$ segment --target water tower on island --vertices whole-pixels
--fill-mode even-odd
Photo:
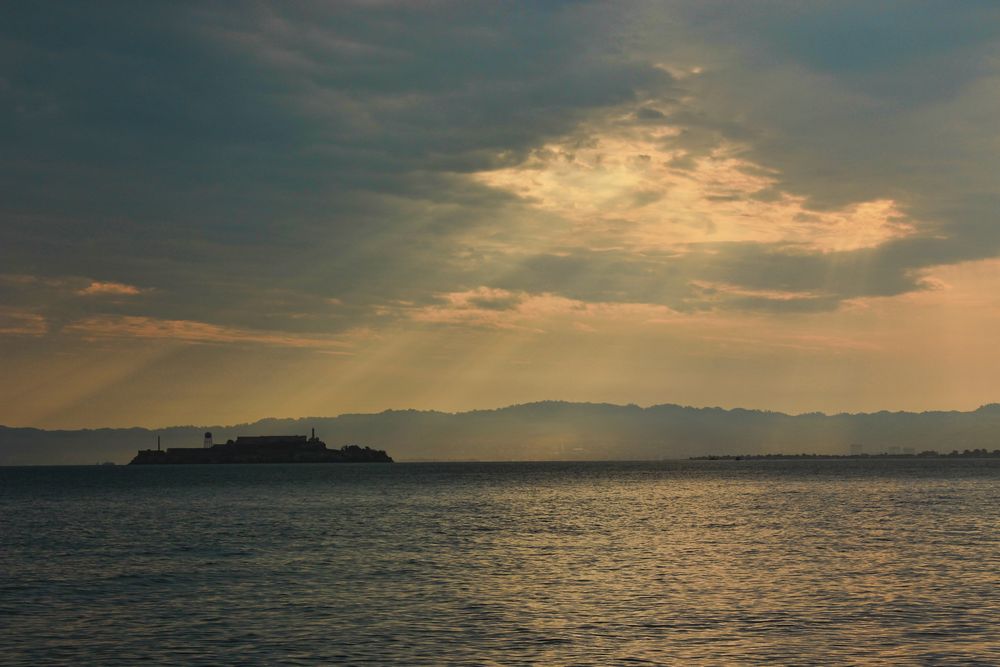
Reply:
[[[204,437],[204,441],[203,448],[211,448],[213,445],[213,437],[211,432],[205,432]]]

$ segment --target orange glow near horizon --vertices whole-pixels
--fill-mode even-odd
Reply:
[[[353,341],[350,356],[326,355],[318,341],[279,336],[249,337],[209,328],[184,327],[198,335],[159,336],[170,324],[135,323],[78,343],[71,357],[31,357],[10,365],[11,378],[0,398],[7,409],[0,423],[60,427],[238,423],[266,416],[326,415],[409,407],[454,411],[549,399],[649,404],[665,402],[773,409],[792,412],[888,409],[974,409],[991,390],[996,350],[992,340],[978,334],[1000,328],[1000,259],[937,268],[928,275],[937,288],[892,298],[859,299],[834,312],[780,316],[718,312],[679,313],[660,306],[584,303],[553,296],[524,296],[484,288],[448,296],[437,306],[413,310],[411,321]],[[497,309],[490,299],[508,299],[508,308]],[[874,376],[880,381],[859,382],[857,378]],[[927,392],[930,384],[944,393]],[[40,335],[25,335],[26,344]]]

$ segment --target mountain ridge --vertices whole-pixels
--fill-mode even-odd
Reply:
[[[944,451],[996,447],[1000,439],[1000,403],[987,403],[972,411],[881,411],[869,413],[788,413],[748,408],[695,407],[669,403],[646,406],[550,400],[459,412],[391,408],[377,413],[345,413],[334,417],[268,418],[234,425],[184,425],[153,429],[141,427],[82,429],[48,429],[0,426],[0,465],[83,464],[107,460],[125,463],[140,449],[154,447],[158,435],[164,447],[197,447],[205,431],[211,431],[217,442],[243,435],[308,433],[312,427],[334,446],[357,443],[387,450],[397,460],[659,459],[714,454],[818,453],[843,455],[853,444],[872,454],[895,447]]]

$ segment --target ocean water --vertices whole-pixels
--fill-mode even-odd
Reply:
[[[1000,460],[913,460],[877,460],[614,463],[412,464],[29,468],[0,468],[0,665],[260,664],[539,665],[715,665],[1000,664]]]

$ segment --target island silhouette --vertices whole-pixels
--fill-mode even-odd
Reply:
[[[158,438],[157,449],[139,450],[129,465],[186,464],[280,463],[341,463],[364,462],[393,463],[393,459],[384,451],[356,445],[347,445],[337,449],[328,449],[325,443],[317,438],[313,429],[311,436],[293,435],[241,436],[216,445],[211,432],[205,433],[203,446],[194,448],[176,448],[160,449]]]

